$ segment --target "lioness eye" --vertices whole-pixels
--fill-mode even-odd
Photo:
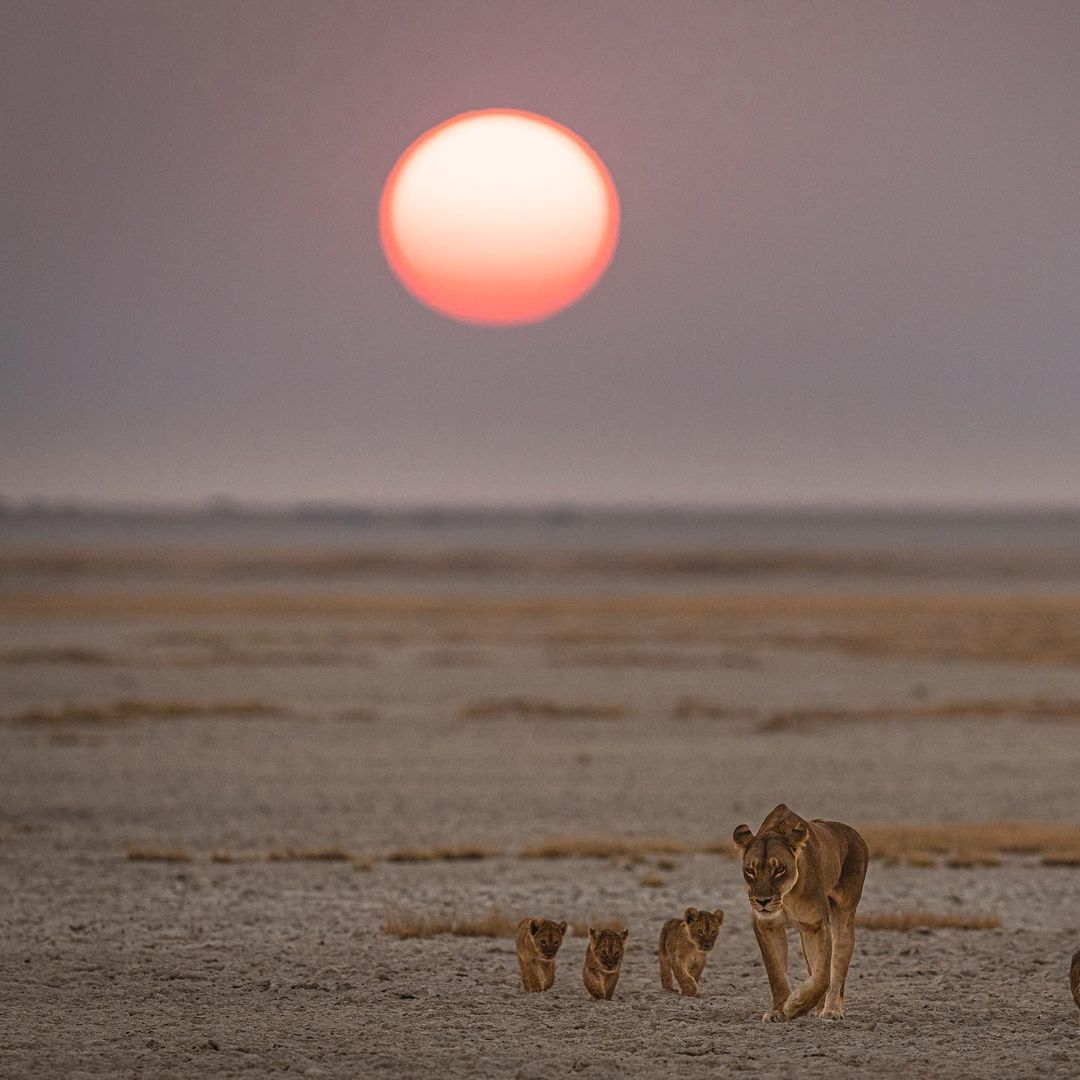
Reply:
[[[786,872],[786,868],[780,866],[774,873],[773,877],[778,877],[783,876]]]

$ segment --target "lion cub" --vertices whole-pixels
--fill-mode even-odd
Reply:
[[[661,932],[659,946],[660,979],[664,989],[674,991],[673,976],[684,996],[697,996],[700,979],[709,953],[715,944],[724,916],[722,908],[713,912],[701,911],[691,907],[686,909],[683,919],[668,919]]]
[[[555,923],[549,919],[524,919],[519,923],[516,936],[516,949],[524,990],[528,992],[546,991],[553,985],[555,977],[555,957],[561,945],[567,926],[566,921]]]
[[[589,943],[586,953],[583,971],[583,978],[586,989],[593,998],[611,1000],[620,976],[625,942],[628,936],[628,930],[594,929],[589,927]]]

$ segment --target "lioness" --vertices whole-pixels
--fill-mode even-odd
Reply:
[[[845,979],[853,951],[855,914],[861,895],[869,857],[866,843],[853,828],[837,822],[803,819],[781,803],[768,815],[755,835],[745,823],[734,830],[733,839],[743,852],[743,867],[756,936],[772,990],[772,1009],[764,1014],[763,1021],[782,1021],[801,1016],[824,999],[820,1012],[821,1020],[842,1020]],[[799,929],[808,978],[796,992],[791,991],[787,970],[787,926]]]
[[[661,932],[659,946],[660,979],[664,990],[675,990],[673,976],[684,996],[697,996],[699,983],[709,953],[715,944],[724,916],[722,908],[713,912],[701,911],[691,907],[686,909],[683,919],[668,919]]]
[[[619,979],[624,951],[624,944],[628,936],[628,930],[594,929],[589,927],[589,943],[586,953],[583,971],[583,978],[586,989],[594,999],[611,1000]]]
[[[539,992],[549,990],[555,979],[555,957],[561,945],[567,926],[566,921],[555,923],[549,919],[522,919],[518,926],[516,937],[516,950],[523,985],[525,992]]]

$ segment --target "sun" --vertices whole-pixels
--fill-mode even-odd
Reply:
[[[611,261],[618,239],[620,201],[610,174],[597,153],[576,133],[546,117],[518,110],[490,109],[460,114],[429,130],[405,150],[386,180],[380,207],[380,237],[389,265],[407,289],[428,307],[462,322],[506,326],[538,322],[576,302],[595,285]]]

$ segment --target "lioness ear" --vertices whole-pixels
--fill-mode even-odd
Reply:
[[[746,824],[742,824],[735,829],[733,833],[733,840],[738,847],[745,851],[749,845],[753,838],[753,833]]]
[[[621,933],[621,937],[624,942],[628,939],[628,929],[624,928]]]
[[[793,851],[797,853],[807,841],[809,837],[809,833],[807,827],[804,823],[799,822],[792,827],[788,834],[787,839]]]
[[[529,924],[530,933],[534,935],[538,932],[539,928],[538,920],[532,919]]]
[[[685,910],[684,919],[687,924],[692,923],[697,917],[699,913],[697,909],[690,907]]]
[[[714,913],[714,915],[718,921],[719,924],[722,924],[724,920],[724,913],[723,909],[718,908]]]
[[[567,927],[567,922],[563,921],[558,924],[560,936],[564,935],[566,931]]]

